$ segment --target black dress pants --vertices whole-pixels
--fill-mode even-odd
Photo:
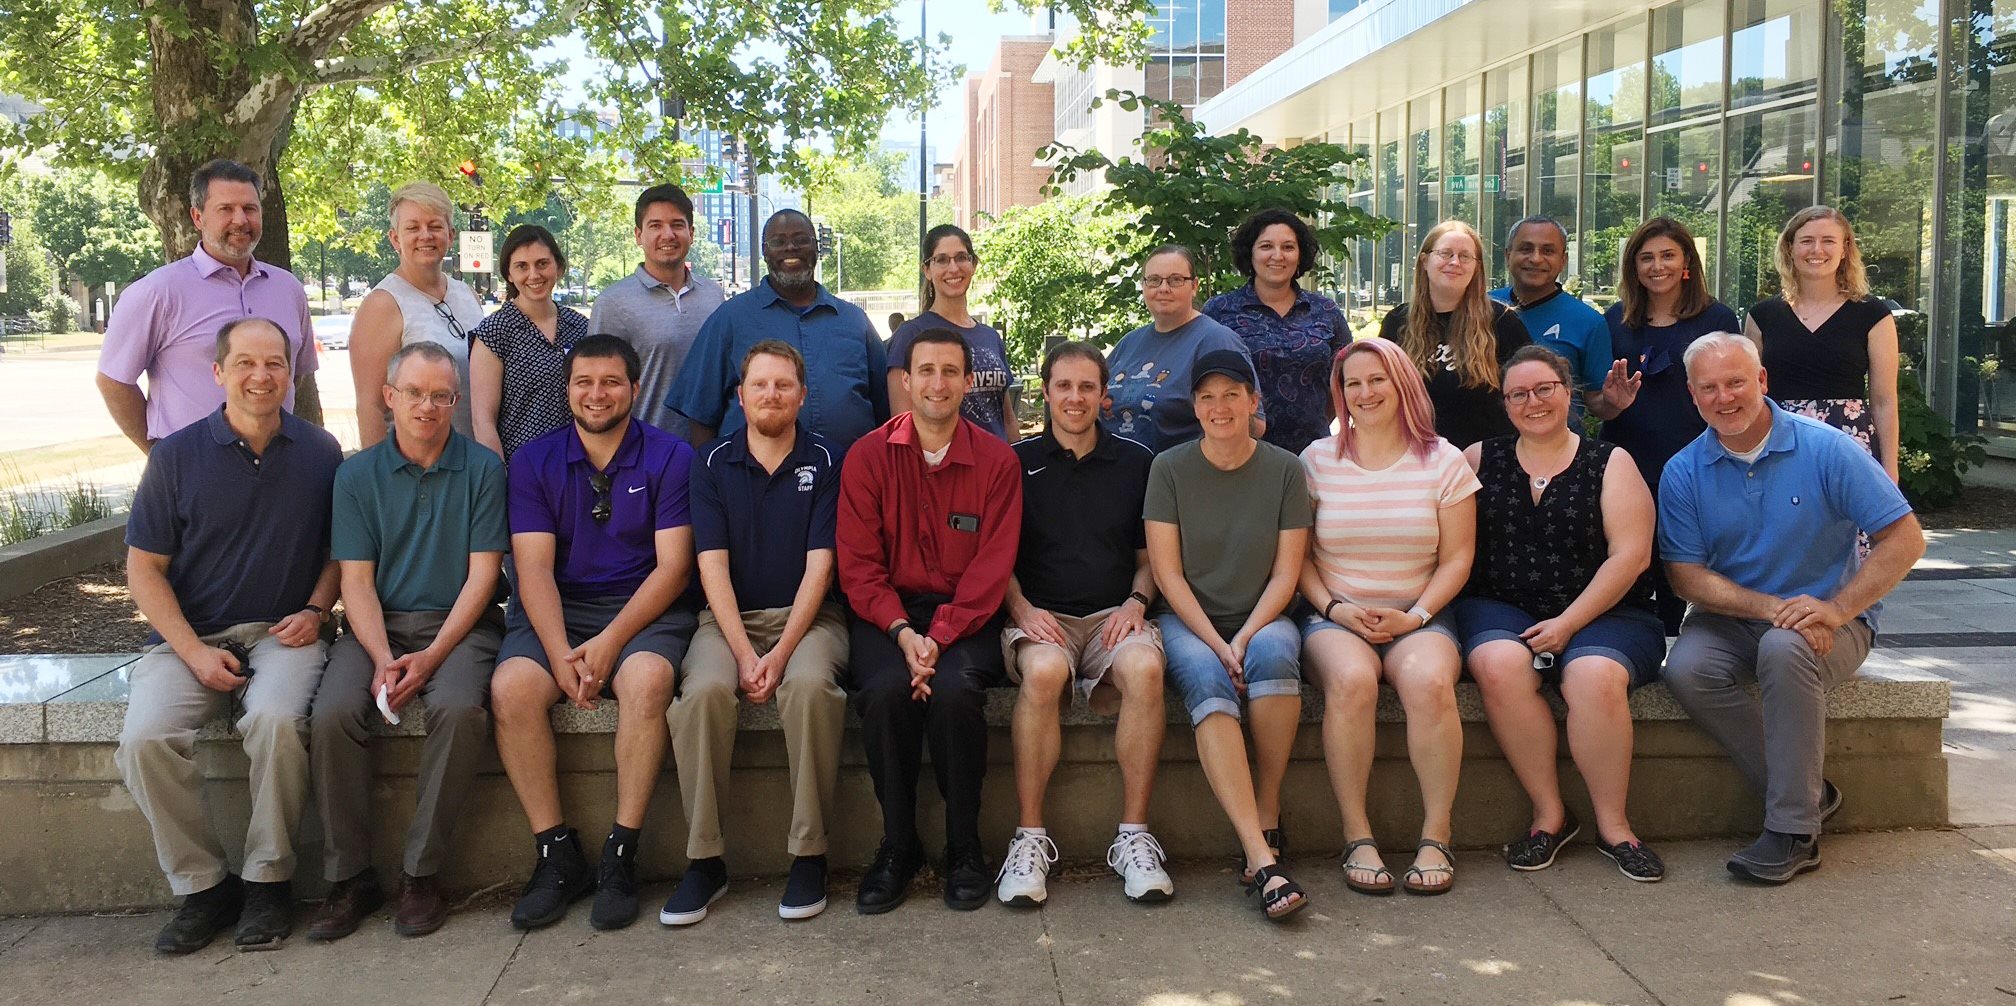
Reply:
[[[912,698],[911,676],[902,652],[882,628],[851,616],[849,686],[861,723],[861,733],[872,780],[884,819],[884,839],[903,849],[921,852],[916,825],[917,791],[924,745],[928,741],[939,790],[946,807],[946,838],[950,847],[978,849],[981,790],[987,763],[986,689],[1005,680],[999,640],[1003,617],[998,614],[981,628],[943,649],[930,682],[931,695],[922,701]],[[907,616],[917,631],[927,630],[942,596],[904,599]]]

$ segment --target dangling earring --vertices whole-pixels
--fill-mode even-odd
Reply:
[[[1684,280],[1691,278],[1691,271],[1683,269],[1682,278]]]

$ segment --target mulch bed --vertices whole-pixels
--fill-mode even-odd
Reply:
[[[0,604],[0,655],[43,653],[114,653],[139,651],[147,634],[147,626],[137,613],[126,587],[123,564],[113,562],[55,582],[28,594]],[[1979,486],[1968,488],[1961,502],[1919,514],[1924,527],[1935,529],[2016,528],[2016,490]]]
[[[123,563],[111,563],[53,582],[31,592],[0,604],[0,654],[95,653],[120,653],[140,651],[149,629],[139,615],[126,588]]]

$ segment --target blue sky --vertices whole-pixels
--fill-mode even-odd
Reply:
[[[986,0],[929,0],[928,28],[934,38],[941,34],[950,36],[949,57],[971,74],[985,68],[992,57],[997,40],[1002,36],[1032,33],[1032,17],[1011,5],[999,14],[988,11]],[[963,87],[956,84],[937,96],[930,113],[930,141],[941,161],[949,161],[953,145],[964,130]],[[570,37],[548,47],[547,55],[568,59],[570,66],[569,78],[574,100],[586,100],[577,83],[603,71],[586,54],[581,41]],[[917,118],[914,110],[892,113],[883,131],[885,139],[915,144],[917,137]],[[918,29],[920,0],[898,0],[897,17],[904,33],[914,36]]]

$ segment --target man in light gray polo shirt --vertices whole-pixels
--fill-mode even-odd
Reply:
[[[677,185],[664,184],[645,189],[636,200],[634,237],[645,258],[636,271],[603,291],[592,308],[590,334],[613,334],[626,340],[637,350],[643,365],[637,404],[639,419],[686,439],[689,420],[664,405],[672,384],[703,323],[726,299],[721,284],[694,271],[686,259],[694,237],[692,199]]]

